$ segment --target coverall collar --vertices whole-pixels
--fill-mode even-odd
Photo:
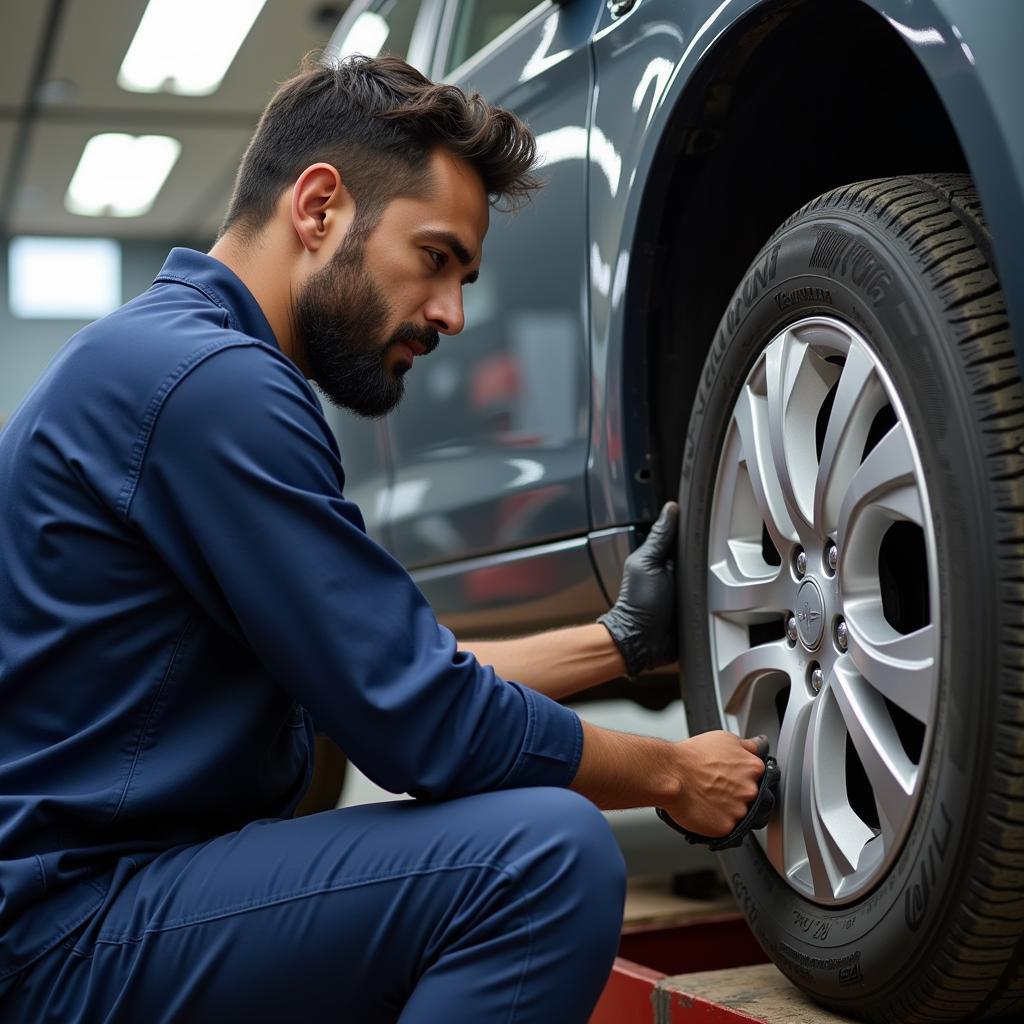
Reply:
[[[244,283],[224,263],[209,255],[185,247],[175,247],[170,251],[154,283],[169,282],[183,284],[196,289],[227,313],[229,327],[279,348],[276,338],[259,304]]]

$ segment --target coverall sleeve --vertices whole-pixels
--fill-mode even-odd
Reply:
[[[150,430],[127,515],[202,608],[249,645],[272,678],[310,711],[315,721],[373,781],[391,791],[436,798],[509,787],[570,784],[582,752],[582,730],[577,714],[528,688],[500,677],[458,647],[401,565],[366,535],[358,508],[343,497],[343,473],[336,446],[312,390],[288,359],[261,346],[243,344],[218,350],[193,367],[171,386]]]

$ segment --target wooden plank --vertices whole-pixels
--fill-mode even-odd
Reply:
[[[761,1019],[753,1017],[742,1011],[715,1003],[703,998],[667,988],[666,979],[659,984],[654,1000],[656,1007],[656,1024],[761,1024]],[[626,1024],[625,1018],[620,1024]]]
[[[698,1001],[723,1009],[735,1011],[742,1016],[732,1018],[685,1015],[693,1007],[681,1006],[678,1015],[664,1018],[674,1023],[696,1024],[700,1021],[723,1020],[750,1020],[775,1024],[848,1024],[852,1019],[829,1011],[817,1005],[799,990],[771,963],[722,970],[699,972],[667,977],[658,983],[659,991],[696,1005]]]
[[[619,957],[615,962],[607,984],[589,1020],[589,1024],[761,1024],[761,1018],[753,1017],[743,1011],[714,1003],[704,998],[666,987],[666,983],[678,980],[685,982],[687,975],[676,979],[667,978],[658,972]]]

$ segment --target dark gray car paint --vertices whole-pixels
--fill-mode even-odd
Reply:
[[[561,8],[542,4],[501,50],[500,59],[471,63],[451,77],[526,117],[539,139],[569,144],[561,158],[544,166],[545,187],[521,216],[493,213],[479,282],[464,289],[466,328],[458,337],[443,337],[437,351],[414,367],[404,402],[388,423],[396,487],[419,498],[391,504],[389,523],[395,554],[409,566],[432,564],[586,532],[589,524],[584,483],[588,429],[586,265],[579,260],[579,245],[586,232],[586,126],[591,93],[591,65],[588,43],[595,20],[579,13],[589,7],[596,18],[596,3]]]
[[[614,19],[600,0],[545,2],[513,32],[455,73],[454,80],[522,113],[539,135],[560,131],[563,145],[578,152],[545,168],[551,182],[535,205],[507,223],[493,217],[479,289],[487,314],[473,325],[474,289],[467,289],[467,329],[413,369],[405,408],[389,421],[380,451],[394,450],[394,465],[354,482],[362,502],[372,502],[374,531],[409,565],[420,565],[441,618],[462,618],[470,596],[453,582],[494,552],[520,549],[515,563],[532,565],[553,592],[569,595],[588,572],[596,580],[592,545],[550,546],[560,537],[602,533],[600,576],[609,590],[609,550],[619,559],[631,542],[630,525],[649,521],[658,511],[646,464],[649,414],[629,362],[643,339],[631,336],[628,301],[645,190],[664,133],[705,63],[717,59],[746,17],[778,6],[777,0],[639,0],[627,15]],[[1024,90],[1024,3],[1009,0],[860,0],[887,20],[925,70],[957,133],[993,229],[996,258],[1015,331],[1018,360],[1024,358],[1024,123],[1019,112]],[[508,629],[535,623],[507,594]],[[503,397],[508,407],[480,416],[481,396]],[[449,418],[433,443],[422,436],[433,415]],[[489,358],[473,409],[471,382]],[[517,386],[510,364],[530,361]],[[592,615],[592,590],[575,617]],[[343,452],[352,441],[340,423]]]

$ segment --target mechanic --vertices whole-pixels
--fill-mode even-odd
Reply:
[[[643,545],[628,561],[618,602],[599,622],[524,639],[457,646],[398,562],[366,536],[359,509],[344,497],[342,460],[308,377],[336,404],[375,417],[396,406],[412,363],[463,328],[462,288],[476,279],[491,203],[521,201],[533,187],[534,138],[513,115],[425,78],[396,58],[309,65],[275,93],[244,156],[224,227],[210,254],[175,248],[149,291],[76,335],[59,353],[0,434],[0,1020],[9,1021],[584,1021],[599,996],[617,946],[624,896],[623,862],[599,809],[659,805],[689,829],[724,836],[746,813],[763,771],[757,742],[715,732],[673,744],[584,725],[557,698],[676,658],[673,564],[677,507],[668,504]],[[312,720],[377,784],[413,799],[291,817],[310,777]]]

